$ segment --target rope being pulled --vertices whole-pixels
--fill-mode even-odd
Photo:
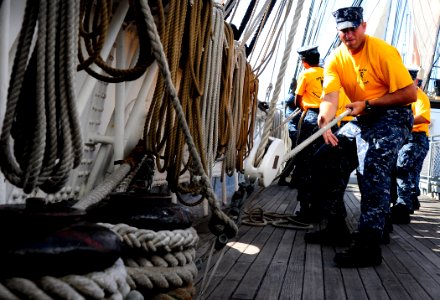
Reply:
[[[82,156],[82,142],[75,101],[74,82],[78,18],[76,14],[79,5],[78,1],[51,1],[43,0],[35,2],[30,0],[26,4],[22,28],[20,33],[9,85],[5,116],[0,141],[0,167],[7,180],[27,193],[31,192],[37,187],[48,193],[59,191],[67,181],[70,170],[78,166]],[[37,27],[36,42],[32,55],[30,54],[34,33]]]

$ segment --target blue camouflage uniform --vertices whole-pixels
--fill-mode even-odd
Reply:
[[[429,139],[425,132],[412,132],[409,137],[408,142],[400,149],[397,162],[396,169],[397,191],[398,197],[395,204],[401,203],[406,205],[409,210],[414,210],[413,203],[418,203],[418,197],[420,194],[419,184],[420,178],[420,173],[422,169],[423,163],[429,149]]]
[[[298,122],[301,116],[301,114],[297,114],[294,118],[290,120],[288,124],[288,128],[289,136],[292,142],[292,149],[294,146],[295,141],[296,143],[296,139],[298,128]],[[294,105],[295,95],[292,93],[290,93],[285,101],[286,107],[285,116],[286,118],[290,116],[295,110],[297,108],[292,108]]]
[[[324,212],[330,216],[346,217],[347,215],[343,199],[345,190],[351,173],[357,166],[357,177],[361,195],[361,214],[359,224],[359,230],[370,228],[382,232],[384,225],[385,217],[389,212],[391,178],[390,174],[394,170],[399,150],[408,138],[412,127],[413,117],[411,109],[406,107],[397,107],[377,111],[373,114],[367,114],[359,116],[340,128],[336,135],[339,141],[338,146],[323,145],[317,152],[313,159],[315,164],[321,164],[319,168],[314,168],[317,172],[313,173],[313,182],[321,182],[320,188],[313,190],[313,200],[321,202]]]

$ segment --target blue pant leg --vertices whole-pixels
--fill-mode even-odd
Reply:
[[[400,149],[396,166],[397,199],[396,203],[402,203],[407,205],[408,209],[413,210],[413,200],[415,200],[420,193],[419,188],[420,174],[423,164],[425,158],[429,149],[429,141],[425,133],[415,133],[410,135],[408,142]]]
[[[344,194],[351,173],[356,167],[358,163],[356,151],[356,143],[354,137],[359,131],[354,122],[350,122],[340,129],[337,134],[339,141],[338,146],[334,147],[324,144],[319,148],[311,158],[310,162],[311,166],[311,180],[306,183],[309,184],[298,189],[298,199],[305,198],[311,199],[311,205],[317,207],[321,214],[327,217],[333,217],[346,218],[346,211],[344,203]]]
[[[392,173],[395,167],[399,151],[405,142],[409,134],[413,119],[411,110],[404,108],[399,109],[390,110],[374,115],[369,115],[359,118],[361,133],[356,140],[358,152],[359,165],[357,174],[358,176],[358,182],[361,194],[361,212],[359,226],[359,230],[372,229],[382,232],[385,221],[385,216],[389,213],[391,181]]]

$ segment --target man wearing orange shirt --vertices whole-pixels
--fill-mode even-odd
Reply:
[[[334,261],[338,267],[362,267],[379,265],[382,261],[380,244],[385,224],[385,217],[389,214],[391,179],[399,151],[409,136],[413,123],[413,117],[410,104],[416,100],[416,88],[397,50],[382,40],[366,35],[366,23],[363,19],[363,7],[346,7],[333,12],[339,37],[342,43],[327,60],[324,69],[323,95],[318,118],[318,127],[324,127],[334,118],[338,107],[339,92],[342,86],[351,102],[346,106],[356,118],[345,125],[335,134],[329,129],[322,135],[328,146],[326,160],[314,174],[318,174],[320,186],[315,187],[326,201],[327,227],[323,230],[307,233],[304,240],[308,243],[328,243],[347,235],[348,229],[345,222],[346,212],[343,198],[350,174],[357,166],[357,176],[361,197],[361,209],[358,227],[359,232],[353,244],[344,252],[336,253]]]
[[[322,92],[323,69],[320,65],[320,55],[315,44],[311,46],[304,46],[298,49],[297,51],[301,58],[304,69],[300,74],[298,78],[296,92],[296,105],[300,107],[303,113],[298,124],[297,140],[295,144],[298,145],[309,137],[318,130],[317,118],[319,111],[320,99]],[[300,203],[300,210],[294,218],[296,222],[309,223],[313,222],[318,215],[312,211],[312,202],[308,196],[308,191],[301,187],[307,184],[310,179],[310,158],[319,146],[323,144],[323,139],[319,138],[309,145],[294,158],[295,165],[291,177],[291,184],[294,184],[298,189],[297,199]]]

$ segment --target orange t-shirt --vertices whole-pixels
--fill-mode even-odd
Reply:
[[[367,35],[363,49],[355,55],[351,55],[347,47],[343,44],[334,50],[331,56],[326,62],[324,74],[324,80],[323,89],[325,94],[338,91],[343,87],[347,95],[352,102],[379,98],[388,93],[392,93],[413,83],[410,75],[402,61],[401,57],[396,48],[377,38]]]
[[[419,115],[420,115],[428,121],[430,122],[431,121],[430,114],[430,102],[428,96],[419,88],[417,88],[417,101],[412,103],[411,106],[414,116]],[[413,132],[425,132],[428,136],[429,134],[429,123],[424,123],[420,124],[414,124],[412,131]]]
[[[323,68],[319,67],[311,67],[300,73],[297,83],[296,94],[302,96],[302,101],[301,103],[302,109],[313,108],[318,108],[321,102],[320,98],[322,93],[322,89],[323,73],[324,73]]]

